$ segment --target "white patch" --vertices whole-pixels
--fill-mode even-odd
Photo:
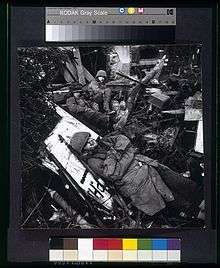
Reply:
[[[88,172],[83,182],[82,179],[86,169],[83,165],[69,149],[65,144],[65,143],[60,141],[59,136],[60,135],[64,138],[66,142],[70,143],[70,140],[74,133],[81,131],[85,131],[90,133],[92,138],[96,140],[98,135],[71,115],[58,106],[56,106],[56,111],[62,118],[53,130],[45,141],[48,150],[53,154],[63,167],[69,173],[72,178],[85,192],[91,196],[108,209],[112,210],[112,199],[109,193],[106,189],[106,186],[103,180],[99,178],[98,181],[94,178],[92,174]],[[43,160],[43,164],[53,171],[58,172],[54,167],[54,163],[48,160],[46,161]]]

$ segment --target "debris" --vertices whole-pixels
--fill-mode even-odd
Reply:
[[[204,222],[205,218],[205,200],[203,200],[199,206],[200,210],[198,214],[197,218],[203,220]]]
[[[174,110],[163,111],[160,113],[166,114],[170,114],[174,115],[183,114],[185,113],[185,110],[183,109],[178,109]]]
[[[56,201],[59,206],[69,215],[71,219],[75,219],[75,224],[79,225],[82,228],[92,228],[88,222],[67,204],[67,203],[56,191],[49,188],[45,187],[46,191],[50,194],[51,198]],[[63,210],[58,210],[60,211],[55,211],[51,218],[48,220],[58,222],[62,219],[65,218],[65,214],[61,211]]]
[[[150,157],[177,172],[184,178],[199,177],[188,162],[193,153],[201,156],[199,161],[202,170],[203,158],[202,106],[201,74],[199,58],[194,57],[193,69],[191,63],[192,55],[196,55],[196,46],[189,47],[163,46],[144,46],[117,46],[89,48],[85,47],[33,48],[23,48],[19,50],[19,87],[21,91],[21,119],[22,131],[21,135],[23,200],[25,200],[23,212],[24,221],[22,226],[30,226],[46,228],[57,226],[61,228],[146,228],[159,227],[166,228],[191,225],[198,218],[201,224],[204,218],[204,208],[198,206],[203,197],[194,205],[190,217],[184,210],[179,216],[179,211],[175,214],[173,210],[168,209],[164,217],[159,213],[154,219],[141,216],[130,204],[129,198],[124,200],[124,196],[113,197],[117,194],[114,184],[101,175],[97,176],[96,171],[90,169],[82,157],[73,150],[70,145],[73,134],[79,131],[89,132],[91,137],[98,140],[106,134],[123,135],[127,136],[136,153]],[[107,79],[102,89],[109,89],[109,109],[103,109],[103,100],[100,96],[92,97],[89,91],[89,84],[97,79],[93,76],[102,68]],[[82,114],[83,109],[78,109],[80,114],[71,113],[65,100],[71,97],[76,97],[76,106],[80,101],[86,112],[96,109],[99,113],[92,113],[95,117],[102,116],[109,119],[103,124],[91,117],[87,121]],[[44,168],[52,173],[53,184],[46,187],[46,193],[41,191],[46,182],[39,182],[37,176],[32,179],[30,175],[32,170],[38,174],[39,170]],[[203,186],[204,173],[198,179]]]
[[[170,97],[164,94],[156,92],[157,93],[153,93],[150,97],[148,101],[151,104],[160,109],[164,108],[165,104],[166,106],[170,99]]]
[[[74,217],[76,215],[76,211],[71,208],[67,203],[56,191],[49,188],[45,187],[46,191],[50,194],[51,198],[55,200],[57,203],[58,204],[65,210],[70,217]]]

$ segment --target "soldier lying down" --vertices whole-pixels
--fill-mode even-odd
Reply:
[[[186,210],[191,204],[193,195],[198,187],[195,182],[173,171],[167,167],[148,157],[137,153],[137,149],[133,147],[129,139],[125,136],[120,134],[116,135],[112,135],[110,134],[101,139],[95,140],[91,138],[89,133],[85,132],[76,132],[71,139],[71,144],[72,148],[83,156],[83,158],[94,172],[99,176],[113,183],[115,187],[123,197],[129,198],[134,206],[148,215],[151,216],[165,208],[167,203],[178,211]]]

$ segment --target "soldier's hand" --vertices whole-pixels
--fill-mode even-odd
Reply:
[[[106,114],[108,115],[112,115],[116,114],[116,111],[110,111]]]

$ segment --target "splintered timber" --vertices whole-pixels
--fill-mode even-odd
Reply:
[[[22,178],[22,228],[101,228],[136,229],[157,228],[204,227],[205,214],[204,183],[204,166],[201,67],[200,57],[201,49],[200,45],[126,45],[122,46],[110,45],[92,47],[84,46],[75,47],[35,47],[18,49],[21,124]]]

